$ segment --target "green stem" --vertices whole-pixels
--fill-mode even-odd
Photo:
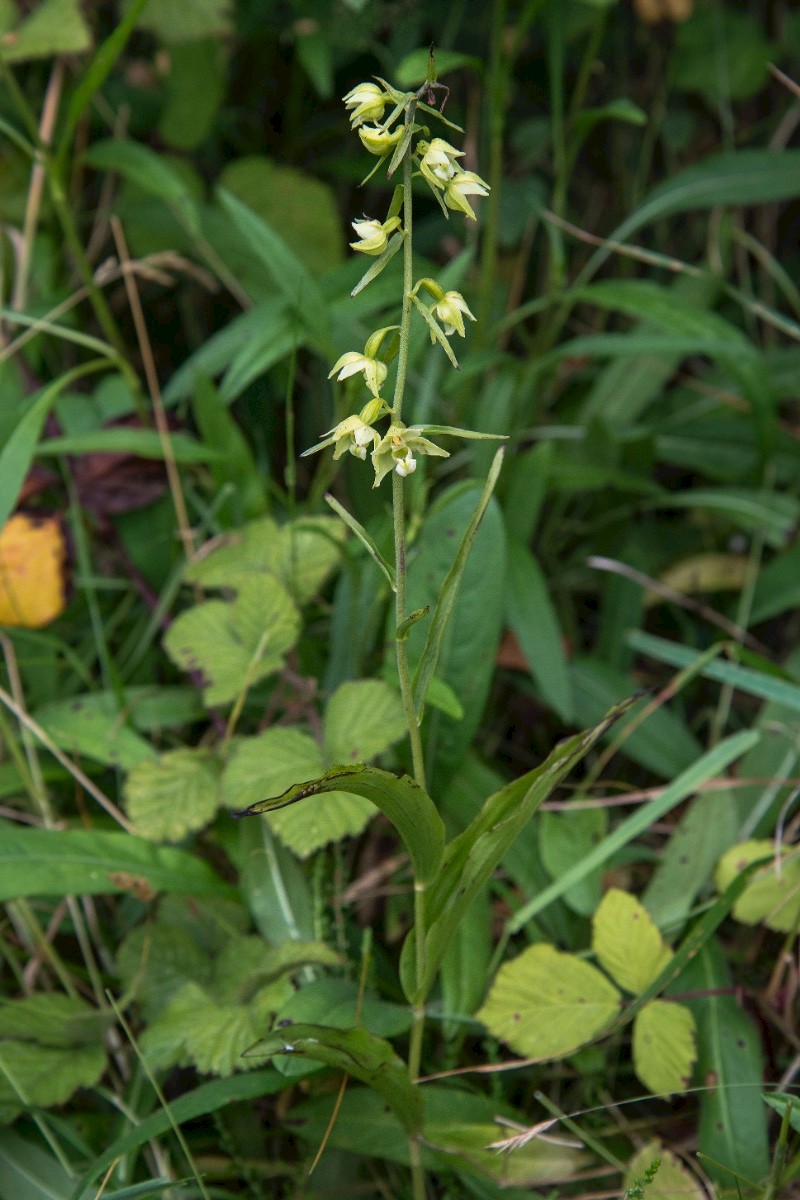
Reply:
[[[476,333],[479,346],[484,344],[489,327],[497,261],[503,161],[503,148],[508,87],[507,74],[511,63],[503,63],[503,42],[505,30],[506,0],[495,0],[493,11],[489,72],[489,195],[486,207],[478,290],[477,321]]]
[[[407,722],[415,781],[424,789],[426,785],[424,757],[419,724],[415,708],[407,645],[407,631],[401,632],[406,616],[406,589],[407,571],[404,480],[393,471],[392,484],[396,588],[395,616],[396,620],[396,655],[401,695]],[[396,423],[401,419],[408,365],[413,286],[413,249],[412,150],[410,145],[403,162],[403,222],[404,242],[403,297],[399,339],[398,364],[391,419]],[[418,996],[424,979],[425,967],[424,953],[425,885],[415,880],[415,911],[416,949],[415,972]],[[409,1077],[414,1082],[419,1073],[425,1016],[423,1004],[415,1005],[409,1056]],[[425,1200],[426,1192],[421,1146],[416,1137],[412,1135],[408,1138],[414,1200]],[[406,111],[406,126],[413,125],[417,101],[412,101]]]

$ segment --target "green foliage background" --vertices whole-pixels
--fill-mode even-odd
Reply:
[[[622,1190],[655,1198],[707,1194],[775,1197],[797,1184],[797,937],[800,909],[797,839],[800,286],[800,15],[788,0],[699,0],[687,5],[626,0],[447,0],[438,6],[373,0],[106,0],[0,3],[0,319],[0,517],[60,515],[71,566],[67,607],[46,629],[8,624],[0,702],[0,1200],[109,1197],[410,1195],[408,1135],[420,1136],[431,1196],[491,1198]],[[351,299],[364,267],[348,249],[350,220],[386,214],[393,191],[348,132],[339,96],[375,74],[411,90],[424,82],[430,43],[448,93],[444,115],[464,127],[465,163],[492,185],[475,224],[446,220],[421,179],[414,193],[417,271],[464,293],[478,320],[458,347],[458,374],[418,321],[411,337],[407,419],[508,436],[507,460],[464,569],[421,728],[429,780],[449,841],[442,860],[440,818],[405,795],[377,807],[364,795],[410,766],[393,659],[389,579],[323,500],[329,490],[365,529],[377,556],[392,557],[391,507],[358,461],[298,457],[354,408],[354,381],[329,382],[332,363],[397,315],[401,257]],[[479,498],[495,447],[475,440],[409,478],[409,610],[433,610]],[[445,1077],[416,1088],[402,1063],[410,1024],[410,858],[434,875],[428,943],[433,978],[422,1073]],[[230,815],[342,765],[373,764],[313,797],[238,823]],[[552,748],[643,691],[611,727]],[[412,667],[422,656],[429,616],[408,630]],[[469,879],[471,905],[450,887]]]

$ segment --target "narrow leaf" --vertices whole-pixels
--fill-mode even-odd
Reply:
[[[395,257],[403,242],[403,233],[395,232],[390,239],[385,250],[373,263],[350,293],[351,297],[355,297],[371,282],[378,277],[391,260]]]
[[[384,558],[373,538],[359,521],[342,506],[336,498],[327,492],[324,498],[328,504],[360,541],[385,576],[393,592],[397,592],[394,569]]]
[[[428,308],[420,301],[416,295],[412,295],[413,302],[428,326],[432,336],[432,340],[435,340],[445,351],[449,360],[455,369],[459,369],[459,365],[448,339]]]

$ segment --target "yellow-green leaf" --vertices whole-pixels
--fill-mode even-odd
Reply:
[[[406,720],[401,700],[397,692],[382,680],[345,681],[333,694],[326,709],[324,721],[324,741],[328,765],[349,765],[368,762],[401,738],[406,733]]]
[[[751,840],[733,847],[720,859],[715,876],[715,886],[722,893],[747,865],[761,858],[772,858],[771,862],[755,873],[732,910],[733,918],[750,925],[761,923],[779,932],[790,932],[797,929],[800,922],[800,850],[796,849],[782,855],[776,861],[774,842],[765,840]]]
[[[205,751],[184,748],[166,753],[156,762],[145,760],[136,765],[127,776],[124,789],[127,810],[138,835],[156,841],[179,841],[189,832],[203,827],[213,818],[219,805],[219,770],[214,756]]]
[[[633,1030],[633,1057],[636,1074],[655,1096],[684,1091],[688,1088],[696,1058],[696,1027],[694,1017],[688,1008],[678,1003],[657,999],[647,1003],[637,1015]]]
[[[519,1053],[527,1057],[545,1059],[560,1058],[590,1041],[614,1019],[620,1008],[621,994],[596,968],[572,955],[560,952],[550,945],[536,944],[500,968],[485,1003],[477,1015],[490,1031]]]
[[[278,580],[261,575],[243,582],[234,601],[211,600],[186,610],[173,622],[164,640],[165,647],[172,660],[185,670],[201,676],[204,684],[204,702],[210,706],[234,701],[243,690],[281,668],[284,656],[296,641],[300,627],[299,614],[290,596]]]
[[[25,1103],[41,1107],[64,1104],[79,1087],[90,1087],[96,1083],[104,1071],[106,1063],[105,1052],[101,1044],[80,1046],[60,1047],[44,1046],[31,1042],[9,1040],[0,1043],[0,1123],[10,1123],[25,1107]]]
[[[625,1176],[625,1189],[633,1187],[651,1167],[655,1160],[659,1160],[659,1165],[652,1182],[646,1185],[645,1194],[647,1200],[707,1200],[707,1194],[700,1182],[682,1163],[674,1153],[663,1148],[658,1141],[647,1143],[629,1162]]]
[[[633,895],[612,887],[605,895],[593,919],[593,932],[592,947],[599,962],[622,988],[637,995],[644,991],[661,972],[671,959],[673,953],[664,943],[660,932],[644,906]]]

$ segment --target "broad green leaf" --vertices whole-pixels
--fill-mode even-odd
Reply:
[[[199,233],[200,221],[196,200],[185,181],[164,155],[159,154],[140,142],[110,138],[94,142],[84,154],[84,161],[95,170],[116,173],[145,192],[162,200],[175,212],[181,222],[191,233]]]
[[[269,943],[281,945],[287,938],[298,941],[314,939],[316,922],[310,885],[299,863],[272,832],[266,820],[241,823],[238,847],[238,858],[241,863],[240,884],[242,896],[260,933]]]
[[[600,964],[624,990],[638,996],[658,977],[672,959],[672,951],[665,944],[659,930],[643,905],[632,895],[617,888],[611,888],[605,895],[593,919],[592,949]]]
[[[335,195],[331,188],[319,179],[296,168],[281,164],[260,155],[251,155],[231,161],[223,171],[219,181],[222,186],[261,218],[285,243],[312,275],[323,274],[339,266],[344,258],[344,240],[341,220]]]
[[[0,1006],[0,1041],[31,1042],[56,1049],[99,1045],[113,1018],[109,1011],[101,1012],[79,998],[57,993],[41,993],[18,1000],[4,1001]]]
[[[216,118],[226,97],[226,85],[228,81],[229,57],[226,46],[211,38],[173,45],[170,50],[170,70],[166,81],[167,97],[157,125],[158,136],[172,149],[185,152],[197,151],[212,132]]]
[[[277,797],[263,800],[236,814],[241,817],[274,811],[304,799],[339,791],[371,801],[395,825],[411,856],[416,879],[428,883],[435,875],[440,865],[444,841],[444,827],[432,801],[425,791],[408,776],[398,777],[376,767],[357,766],[348,768],[338,767],[329,770],[320,778],[293,786]]]
[[[510,541],[508,549],[508,569],[506,607],[508,621],[518,640],[534,678],[544,699],[567,724],[574,721],[572,691],[563,643],[563,636],[548,589],[545,577],[538,562],[524,545]]]
[[[420,1088],[409,1081],[407,1068],[388,1042],[362,1029],[341,1030],[314,1024],[296,1024],[277,1030],[254,1047],[254,1052],[266,1055],[295,1054],[310,1058],[346,1073],[366,1084],[381,1096],[409,1132],[414,1133],[421,1129],[423,1120],[423,1094]]]
[[[621,994],[596,968],[572,955],[560,952],[547,944],[536,944],[501,967],[493,983],[488,996],[477,1017],[491,1032],[522,1056],[544,1060],[563,1057],[589,1042],[612,1023],[621,1008]]]
[[[36,710],[34,717],[58,747],[70,753],[112,766],[128,770],[145,761],[155,761],[157,755],[149,743],[128,727],[125,713],[120,711],[115,697],[110,696],[102,703],[92,694],[74,696],[68,700],[56,701]]]
[[[273,728],[253,738],[241,739],[235,744],[223,775],[222,786],[226,804],[234,809],[253,804],[267,796],[282,794],[295,785],[307,783],[323,774],[327,765],[319,748],[312,738],[298,730]],[[264,813],[269,826],[287,847],[300,858],[305,858],[328,843],[361,833],[376,810],[369,801],[342,791],[332,791],[322,802],[312,805],[293,806]]]
[[[607,809],[577,809],[560,812],[541,812],[538,821],[538,847],[542,862],[551,879],[559,879],[564,872],[582,859],[583,855],[599,843],[607,832],[608,818]],[[564,900],[579,915],[590,916],[600,904],[602,892],[601,870],[599,868],[565,893]]]
[[[126,1126],[126,1132],[95,1157],[87,1172],[69,1194],[69,1200],[95,1200],[98,1188],[92,1186],[113,1163],[173,1129],[173,1123],[178,1126],[243,1101],[253,1101],[285,1089],[285,1080],[276,1072],[269,1068],[222,1080],[205,1083],[171,1100],[168,1109],[164,1106],[143,1119],[131,1129]]]
[[[624,1182],[625,1188],[629,1189],[640,1183],[644,1174],[652,1165],[657,1158],[660,1164],[653,1180],[645,1188],[646,1200],[707,1200],[707,1192],[697,1177],[693,1175],[678,1157],[655,1140],[642,1147],[629,1162],[626,1170]]]
[[[322,293],[304,265],[288,246],[281,236],[256,213],[230,192],[220,187],[217,194],[222,209],[233,222],[237,230],[247,243],[252,254],[268,271],[276,287],[292,307],[300,324],[325,342],[327,338],[328,312]]]
[[[404,945],[401,960],[401,978],[407,997],[414,1002],[426,996],[434,980],[445,951],[468,908],[522,832],[541,804],[627,707],[625,703],[614,710],[598,725],[559,744],[541,765],[489,797],[478,814],[462,833],[448,844],[442,864],[426,899],[426,929],[425,976],[420,996],[413,965],[416,933],[412,930]]]
[[[76,829],[53,831],[22,827],[0,820],[0,902],[26,896],[56,896],[90,894],[112,894],[131,890],[139,880],[158,891],[206,895],[229,895],[231,889],[200,859],[181,850],[158,846],[126,833]]]
[[[201,828],[212,820],[219,805],[219,764],[209,751],[181,748],[164,754],[155,762],[147,760],[139,763],[127,775],[124,791],[127,811],[138,835],[154,841],[180,841],[190,832]]]
[[[367,762],[383,752],[407,733],[406,721],[401,699],[395,690],[381,680],[362,680],[343,683],[332,695],[326,708],[324,720],[324,742],[327,759],[333,765],[347,765]]]
[[[464,1021],[472,1015],[481,1002],[485,993],[492,951],[492,918],[490,889],[487,885],[475,898],[471,906],[467,909],[444,954],[441,966],[442,1009],[445,1020],[443,1026],[446,1037],[457,1038],[464,1030]]]
[[[5,1200],[68,1200],[74,1186],[74,1178],[61,1162],[32,1139],[28,1139],[9,1129],[2,1129],[0,1133],[0,1199]]]
[[[79,1087],[90,1087],[97,1083],[106,1066],[106,1054],[101,1044],[66,1047],[43,1046],[32,1042],[4,1040],[0,1044],[0,1123],[9,1123],[29,1105],[43,1107],[65,1104]]]
[[[715,105],[751,98],[762,88],[769,76],[769,64],[779,52],[777,46],[770,44],[763,35],[764,23],[741,12],[732,11],[724,7],[718,9],[699,7],[688,20],[678,26],[670,60],[671,85],[681,90],[699,92]]]
[[[42,0],[14,32],[13,38],[4,38],[0,50],[0,56],[8,63],[22,62],[64,54],[78,54],[90,48],[92,43],[91,32],[82,13],[79,0]]]
[[[707,1085],[700,1097],[699,1147],[705,1156],[704,1167],[710,1176],[724,1186],[730,1186],[732,1172],[744,1180],[761,1181],[766,1177],[770,1162],[765,1109],[758,1101],[763,1085],[765,1064],[758,1034],[732,992],[732,982],[721,947],[714,941],[706,944],[684,969],[678,987],[695,997],[686,1001],[697,1021],[698,1075]]]
[[[743,731],[725,739],[700,757],[693,765],[683,772],[656,797],[612,830],[595,849],[590,851],[558,880],[542,891],[518,911],[509,923],[510,931],[515,932],[592,871],[604,864],[621,849],[639,836],[709,780],[726,769],[730,764],[758,743],[760,735],[754,731]]]
[[[639,1078],[654,1095],[665,1095],[688,1090],[696,1058],[696,1025],[691,1011],[682,1004],[656,999],[645,1004],[635,1018],[633,1029],[633,1054],[634,1068]]]
[[[232,0],[149,0],[137,24],[168,43],[190,42],[203,38],[221,37],[231,34],[234,28],[234,16]]]
[[[795,932],[800,926],[800,849],[777,855],[774,841],[752,840],[731,847],[720,860],[714,878],[718,892],[723,892],[745,867],[760,859],[772,859],[753,876],[732,910],[734,918],[748,925],[762,923],[773,929],[783,932]]]
[[[214,963],[212,987],[215,998],[223,1002],[249,1003],[264,989],[269,989],[278,981],[295,974],[306,966],[340,968],[345,964],[341,955],[324,943],[289,941],[274,947],[268,945],[263,938],[256,935],[244,935],[227,939]]]
[[[503,581],[505,574],[505,533],[500,509],[495,499],[490,502],[459,580],[455,557],[479,505],[482,489],[475,482],[448,488],[427,513],[409,563],[407,602],[408,611],[439,608],[441,618],[434,641],[428,642],[436,675],[453,690],[464,710],[462,719],[453,719],[438,711],[428,711],[424,733],[426,758],[436,786],[447,780],[467,751],[478,729],[494,674],[496,654],[503,627]],[[408,644],[411,667],[415,672],[432,631],[430,622],[417,622],[409,631]],[[444,600],[439,600],[443,584],[449,576],[451,586]],[[386,637],[395,638],[394,620],[390,616]],[[444,623],[452,604],[448,625]]]
[[[197,673],[202,677],[204,702],[208,705],[226,704],[235,700],[245,689],[281,668],[286,654],[294,645],[300,630],[299,614],[290,596],[276,578],[261,577],[243,582],[234,601],[211,600],[184,611],[172,624],[164,639],[164,646],[174,662],[188,672]]]
[[[188,582],[198,583],[207,588],[237,588],[253,577],[262,578],[264,573],[275,575],[298,603],[302,604],[313,598],[340,560],[339,546],[345,535],[340,523],[331,517],[304,518],[279,528],[271,518],[265,517],[250,522],[198,554],[187,567],[185,577]]]

